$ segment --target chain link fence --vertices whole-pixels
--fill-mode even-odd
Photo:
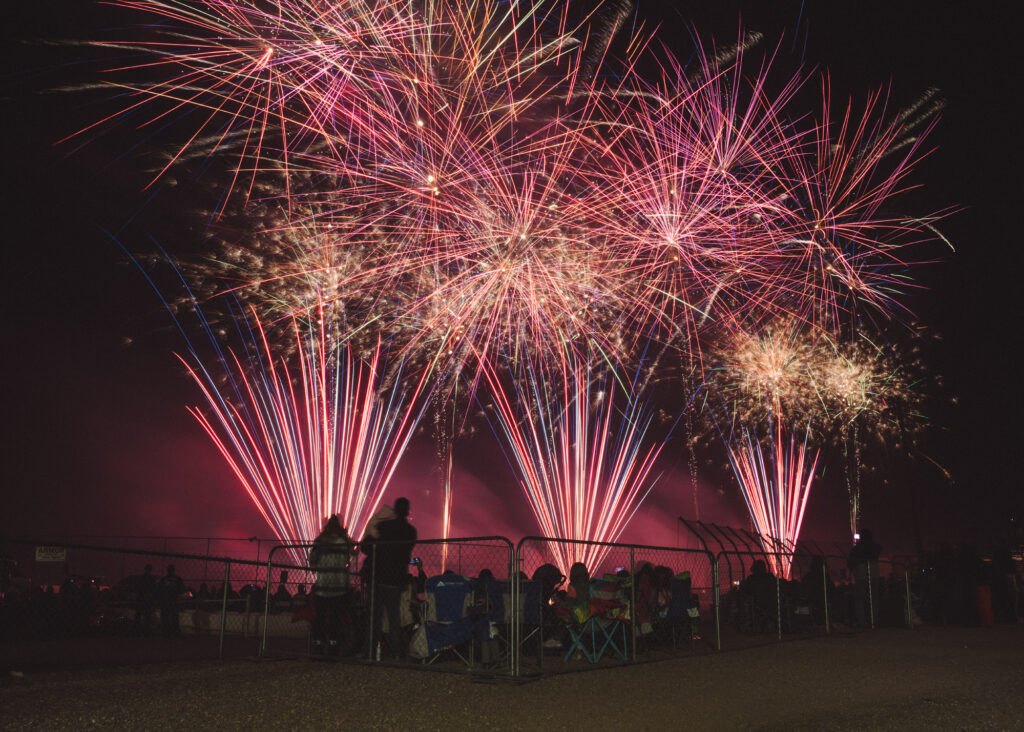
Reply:
[[[271,550],[265,569],[266,600],[262,625],[261,653],[265,655],[308,655],[385,662],[412,658],[425,667],[509,675],[513,672],[509,637],[513,622],[512,543],[504,537],[477,537],[442,540],[419,540],[411,548],[407,542],[374,541],[366,547],[352,542],[343,551],[345,561],[332,571],[342,575],[348,590],[340,594],[318,591],[318,573],[308,558],[315,544],[279,546]],[[396,554],[404,565],[398,577],[392,571]]]
[[[851,565],[847,555],[814,553],[806,544],[799,552],[771,552],[739,542],[744,537],[720,532],[723,545],[732,538],[736,546],[722,551],[526,537],[515,546],[505,537],[481,537],[401,543],[346,544],[341,573],[343,590],[325,600],[311,544],[260,547],[243,543],[263,555],[261,560],[127,548],[6,540],[0,565],[0,662],[11,668],[252,656],[321,656],[365,662],[414,661],[423,668],[514,676],[647,661],[709,649],[736,648],[779,640],[878,627],[914,628],[925,614],[928,573],[905,557],[870,561],[866,568]],[[399,554],[402,565],[397,580],[389,568]]]
[[[701,550],[626,544],[578,541],[534,536],[522,539],[516,549],[515,599],[519,612],[512,632],[517,676],[575,669],[598,664],[632,663],[692,652],[708,630],[714,639],[716,569],[713,556]]]
[[[258,581],[261,567],[257,562],[223,557],[62,543],[58,545],[10,539],[4,543],[5,564],[0,605],[0,662],[11,668],[189,659],[210,659],[253,655],[256,651],[263,598]]]
[[[722,581],[720,615],[724,647],[736,648],[775,640],[881,627],[914,627],[917,615],[910,590],[910,568],[902,561],[874,560],[851,567],[848,556],[759,551],[722,551],[717,556]]]

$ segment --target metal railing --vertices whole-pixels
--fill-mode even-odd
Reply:
[[[0,633],[7,662],[30,665],[85,663],[104,656],[95,645],[70,645],[51,659],[41,655],[38,641],[104,638],[118,644],[125,659],[135,661],[158,660],[186,656],[190,658],[224,658],[227,638],[242,638],[244,651],[234,642],[231,651],[251,653],[255,646],[244,639],[255,641],[254,622],[259,605],[255,581],[260,566],[255,562],[226,557],[62,543],[56,546],[57,554],[35,562],[37,547],[55,548],[53,543],[7,540],[3,547],[9,564],[0,602]],[[207,639],[187,645],[149,642],[145,639],[184,636]],[[135,639],[131,645],[117,639]],[[75,649],[81,649],[81,658],[76,657]]]
[[[777,640],[849,628],[914,627],[917,619],[909,559],[879,560],[864,568],[850,567],[847,555],[748,549],[754,538],[705,525],[720,551],[530,536],[515,545],[505,536],[416,541],[402,592],[389,596],[366,552],[357,544],[350,545],[349,582],[341,613],[347,626],[344,656],[366,662],[405,653],[408,642],[423,643],[417,658],[425,666],[515,676],[586,667],[574,658],[581,655],[593,664],[633,663],[692,652],[699,642],[716,650],[770,638]],[[5,565],[20,568],[16,576],[6,575],[0,612],[0,635],[8,652],[24,640],[175,635],[209,639],[205,645],[193,642],[191,658],[222,658],[231,651],[264,655],[316,655],[314,629],[317,573],[309,564],[310,544],[274,546],[260,563],[227,557],[63,543],[56,562],[33,561],[37,542],[5,541]],[[580,620],[566,615],[569,564],[585,557],[595,592],[613,591],[617,608],[590,631],[617,633],[600,649],[586,645],[578,634]],[[165,607],[153,587],[168,575],[171,564],[184,589]],[[464,593],[455,617],[441,618],[442,595],[453,587]],[[137,660],[161,660],[172,646],[141,651]],[[407,633],[396,641],[389,629],[393,616]],[[546,583],[541,575],[553,566],[555,577]],[[389,544],[375,542],[376,551],[387,551]]]
[[[468,669],[486,664],[488,672],[511,674],[513,656],[499,647],[508,640],[495,629],[492,649],[491,624],[507,627],[513,614],[505,611],[506,597],[510,607],[514,607],[512,586],[513,546],[508,538],[491,536],[450,539],[417,540],[411,550],[407,542],[373,542],[369,553],[356,543],[350,543],[348,571],[351,591],[340,601],[340,620],[343,630],[335,641],[337,646],[316,647],[308,634],[298,638],[282,629],[284,622],[274,617],[271,588],[275,575],[281,588],[281,572],[287,572],[288,582],[304,582],[310,588],[309,601],[316,604],[316,571],[295,558],[307,556],[314,544],[280,545],[271,550],[266,565],[265,601],[260,654],[301,653],[317,654],[328,652],[375,661],[405,651],[389,647],[391,624],[396,616],[403,627],[423,628],[422,634],[428,636],[426,663],[438,654],[431,652],[433,636],[428,630],[460,630],[473,636],[467,659]],[[460,629],[455,620],[439,617],[437,583],[483,575],[492,586],[484,586],[477,582],[465,582],[460,585],[465,591],[463,611],[473,622]],[[393,550],[409,553],[408,576],[397,587],[382,581],[374,557],[381,557]],[[488,639],[478,637],[485,622]],[[397,612],[388,606],[396,601],[398,605]]]
[[[570,556],[598,558],[587,570],[590,577],[597,581],[622,581],[618,590],[624,615],[614,620],[625,623],[626,649],[616,646],[618,659],[628,663],[637,663],[640,635],[653,635],[655,624],[668,628],[670,623],[664,622],[671,603],[672,578],[685,574],[690,582],[689,587],[698,598],[696,605],[698,612],[703,608],[713,616],[717,615],[717,595],[714,591],[717,581],[717,567],[711,554],[702,550],[632,544],[581,541],[537,536],[523,538],[516,547],[515,562],[514,603],[519,612],[513,627],[514,675],[523,675],[524,650],[528,641],[536,648],[536,672],[544,672],[546,642],[562,651],[567,642],[565,622],[558,619],[558,609],[567,602],[560,594],[569,577],[553,582],[537,572],[543,567],[553,566],[559,556],[565,564]],[[658,649],[668,651],[670,646],[665,638],[659,638]],[[692,626],[694,619],[687,615],[684,622]],[[574,645],[571,633],[568,638],[571,651]],[[638,597],[638,591],[649,597]],[[664,601],[659,604],[659,592]],[[670,650],[676,650],[674,641]]]

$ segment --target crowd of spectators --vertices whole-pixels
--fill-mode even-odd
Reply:
[[[973,626],[1024,621],[1024,593],[1020,561],[1014,559],[1009,547],[1000,543],[989,556],[983,556],[974,545],[966,544],[953,545],[943,544],[936,551],[924,555],[920,571],[916,571],[910,585],[923,621],[944,625],[962,625]]]
[[[1005,544],[984,555],[970,544],[944,545],[920,558],[889,563],[869,535],[855,546],[845,562],[819,557],[797,557],[789,579],[779,579],[764,559],[749,560],[744,574],[722,598],[722,623],[751,634],[801,631],[828,622],[852,627],[906,627],[921,623],[976,626],[1024,621],[1021,561]],[[268,597],[264,583],[195,581],[186,574],[180,577],[172,565],[162,565],[158,574],[149,565],[111,585],[102,578],[66,574],[61,584],[37,584],[24,577],[11,559],[0,559],[0,637],[67,637],[94,634],[173,636],[181,633],[179,611],[218,613],[225,599],[231,612],[263,613],[269,596],[269,612],[315,622],[316,573],[316,566],[280,571]],[[411,635],[423,621],[422,610],[428,574],[419,558],[407,559],[411,543],[383,574],[391,580],[383,592],[371,598],[372,541],[366,544],[359,571],[344,572],[345,599],[334,602],[342,611],[333,622],[347,625],[345,654],[371,654],[376,649],[367,647],[370,604],[376,605],[377,622],[373,635],[393,658],[406,656]],[[576,607],[593,597],[594,582],[582,565],[572,568],[568,578],[551,564],[541,566],[528,578],[537,584],[539,622],[548,627],[546,641],[565,643],[558,611]],[[667,567],[643,564],[633,578],[622,571],[622,586],[635,597],[637,634],[645,647],[670,610],[673,582],[680,577]],[[496,597],[508,596],[508,586],[487,570],[471,580],[475,613],[491,622]],[[393,616],[395,598],[409,605]],[[351,540],[346,539],[346,553],[359,557]],[[326,644],[331,642],[321,627],[318,632]],[[399,583],[387,572],[404,574]],[[392,630],[381,632],[384,618]]]
[[[921,557],[893,562],[882,556],[882,549],[868,532],[853,548],[844,566],[837,568],[822,556],[796,557],[789,580],[772,573],[764,559],[751,560],[748,575],[737,581],[723,600],[723,616],[741,633],[790,633],[825,624],[827,611],[828,622],[851,628],[912,627],[925,622],[942,625],[980,626],[1024,622],[1024,593],[1020,558],[1015,560],[1007,545],[1001,545],[985,557],[972,545],[943,546]]]

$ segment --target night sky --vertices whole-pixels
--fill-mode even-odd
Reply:
[[[154,252],[154,240],[179,255],[193,252],[201,238],[191,212],[207,203],[202,182],[146,189],[142,134],[118,128],[83,145],[53,143],[117,108],[103,93],[58,91],[96,79],[95,52],[81,47],[48,45],[45,40],[90,39],[130,20],[124,13],[82,0],[42,0],[7,8],[5,47],[13,58],[4,69],[4,389],[3,492],[0,534],[232,536],[272,535],[185,407],[201,398],[172,355],[184,345],[149,285],[107,232],[136,253]],[[930,87],[939,87],[948,104],[927,148],[935,148],[910,178],[922,187],[905,199],[916,214],[957,207],[940,228],[958,249],[954,255],[937,242],[926,254],[938,260],[915,273],[925,289],[905,300],[932,336],[922,350],[930,371],[943,377],[927,409],[933,424],[922,450],[948,469],[953,480],[925,461],[894,461],[886,490],[865,489],[864,523],[886,544],[911,547],[915,517],[927,542],[1004,536],[1011,516],[1022,517],[1021,381],[1015,355],[1021,341],[1020,146],[1017,136],[1020,55],[1015,22],[993,3],[966,11],[964,4],[903,2],[638,2],[638,16],[663,23],[662,40],[686,50],[691,23],[704,38],[734,41],[739,23],[781,40],[777,73],[828,69],[836,102],[889,85],[893,110]],[[497,448],[492,459],[458,461],[454,534],[505,534],[515,539],[536,529]],[[675,516],[695,514],[686,456],[678,438],[666,449],[665,473],[624,538],[676,543]],[[436,535],[439,501],[432,481],[422,479],[434,460],[428,439],[414,445],[388,495],[409,494],[421,536]],[[846,492],[835,476],[826,476],[814,490],[805,535],[842,541],[846,518]],[[744,509],[736,486],[717,470],[702,471],[699,499],[702,518],[745,526]]]

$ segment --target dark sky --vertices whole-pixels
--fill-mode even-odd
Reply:
[[[47,90],[94,80],[97,70],[87,49],[43,44],[46,39],[89,39],[124,21],[117,11],[80,0],[41,0],[9,7],[5,43],[14,60],[4,70],[4,348],[3,533],[146,534],[241,536],[270,534],[184,407],[199,398],[171,354],[182,346],[152,291],[104,231],[114,232],[132,251],[153,251],[150,234],[173,251],[187,251],[188,212],[200,197],[190,188],[164,189],[151,201],[134,132],[112,133],[84,145],[53,143],[115,108],[102,95]],[[966,11],[966,4],[902,2],[681,2],[638,0],[641,16],[662,19],[666,42],[687,47],[690,24],[704,37],[734,40],[739,23],[783,40],[776,69],[828,68],[836,100],[890,85],[894,108],[935,85],[949,102],[929,145],[936,148],[912,177],[921,187],[910,199],[917,213],[959,207],[941,226],[958,251],[932,250],[941,261],[917,271],[927,289],[908,303],[940,338],[925,347],[925,360],[946,384],[928,409],[935,427],[926,439],[925,450],[953,473],[951,482],[929,464],[894,461],[890,486],[865,493],[865,521],[899,542],[912,534],[915,514],[927,540],[1003,534],[1012,513],[1021,519],[1021,392],[1016,355],[1019,342],[1021,246],[1018,240],[1021,159],[1014,110],[1020,97],[1017,25],[993,3]],[[533,530],[510,478],[464,460],[457,475],[470,496],[456,511],[456,533],[507,533],[515,538]],[[684,456],[672,461],[629,535],[674,543],[676,514],[694,515]],[[419,479],[431,459],[429,444],[415,447],[397,479],[396,491],[411,494],[423,536],[436,526],[436,490]],[[808,533],[825,538],[843,534],[845,496],[840,486],[826,479],[811,500]],[[702,473],[700,500],[705,519],[742,523],[742,505],[734,486]]]

